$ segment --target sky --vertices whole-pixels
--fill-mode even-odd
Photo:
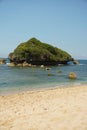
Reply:
[[[8,57],[9,53],[14,51],[14,50],[19,44],[28,40],[33,37],[34,37],[45,43],[48,43],[65,51],[72,55],[73,58],[78,59],[87,59],[87,0],[0,0],[0,57]]]

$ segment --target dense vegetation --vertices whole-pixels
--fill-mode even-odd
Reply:
[[[46,43],[43,43],[35,38],[32,38],[26,42],[22,43],[19,45],[18,46],[14,51],[14,52],[9,54],[9,58],[11,62],[20,63],[22,63],[26,61],[27,63],[36,64],[43,64],[52,65],[60,63],[66,64],[67,62],[72,60],[72,57],[66,52],[56,47],[53,47],[53,46]]]

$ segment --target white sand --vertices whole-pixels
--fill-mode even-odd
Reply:
[[[0,96],[0,130],[87,130],[87,87],[86,85],[84,86],[67,88],[63,88],[37,91],[31,92],[26,92],[19,94],[15,94],[7,96]]]

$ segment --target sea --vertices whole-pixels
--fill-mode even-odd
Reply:
[[[21,92],[34,90],[43,89],[45,88],[46,89],[58,87],[69,87],[78,85],[78,86],[87,84],[87,60],[79,60],[79,64],[77,65],[76,65],[71,62],[68,63],[68,65],[62,65],[54,66],[50,66],[51,69],[48,70],[39,66],[33,67],[9,67],[8,65],[9,61],[8,58],[6,64],[0,65],[0,95],[4,95],[8,94],[19,93]],[[75,72],[77,76],[77,78],[73,80],[68,78],[68,76],[70,72]]]

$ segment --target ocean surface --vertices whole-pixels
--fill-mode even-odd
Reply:
[[[78,85],[87,84],[87,60],[79,60],[80,64],[79,65],[75,65],[71,63],[68,64],[70,65],[56,66],[51,66],[51,70],[41,69],[43,68],[37,67],[8,67],[8,65],[7,64],[3,65],[0,65],[0,95],[15,93],[17,93],[23,91],[39,89],[47,88],[60,87],[71,86]],[[75,72],[77,75],[77,79],[73,80],[69,79],[68,76],[69,72]],[[48,76],[48,74],[52,74],[52,76]],[[60,74],[59,72],[60,70]]]

